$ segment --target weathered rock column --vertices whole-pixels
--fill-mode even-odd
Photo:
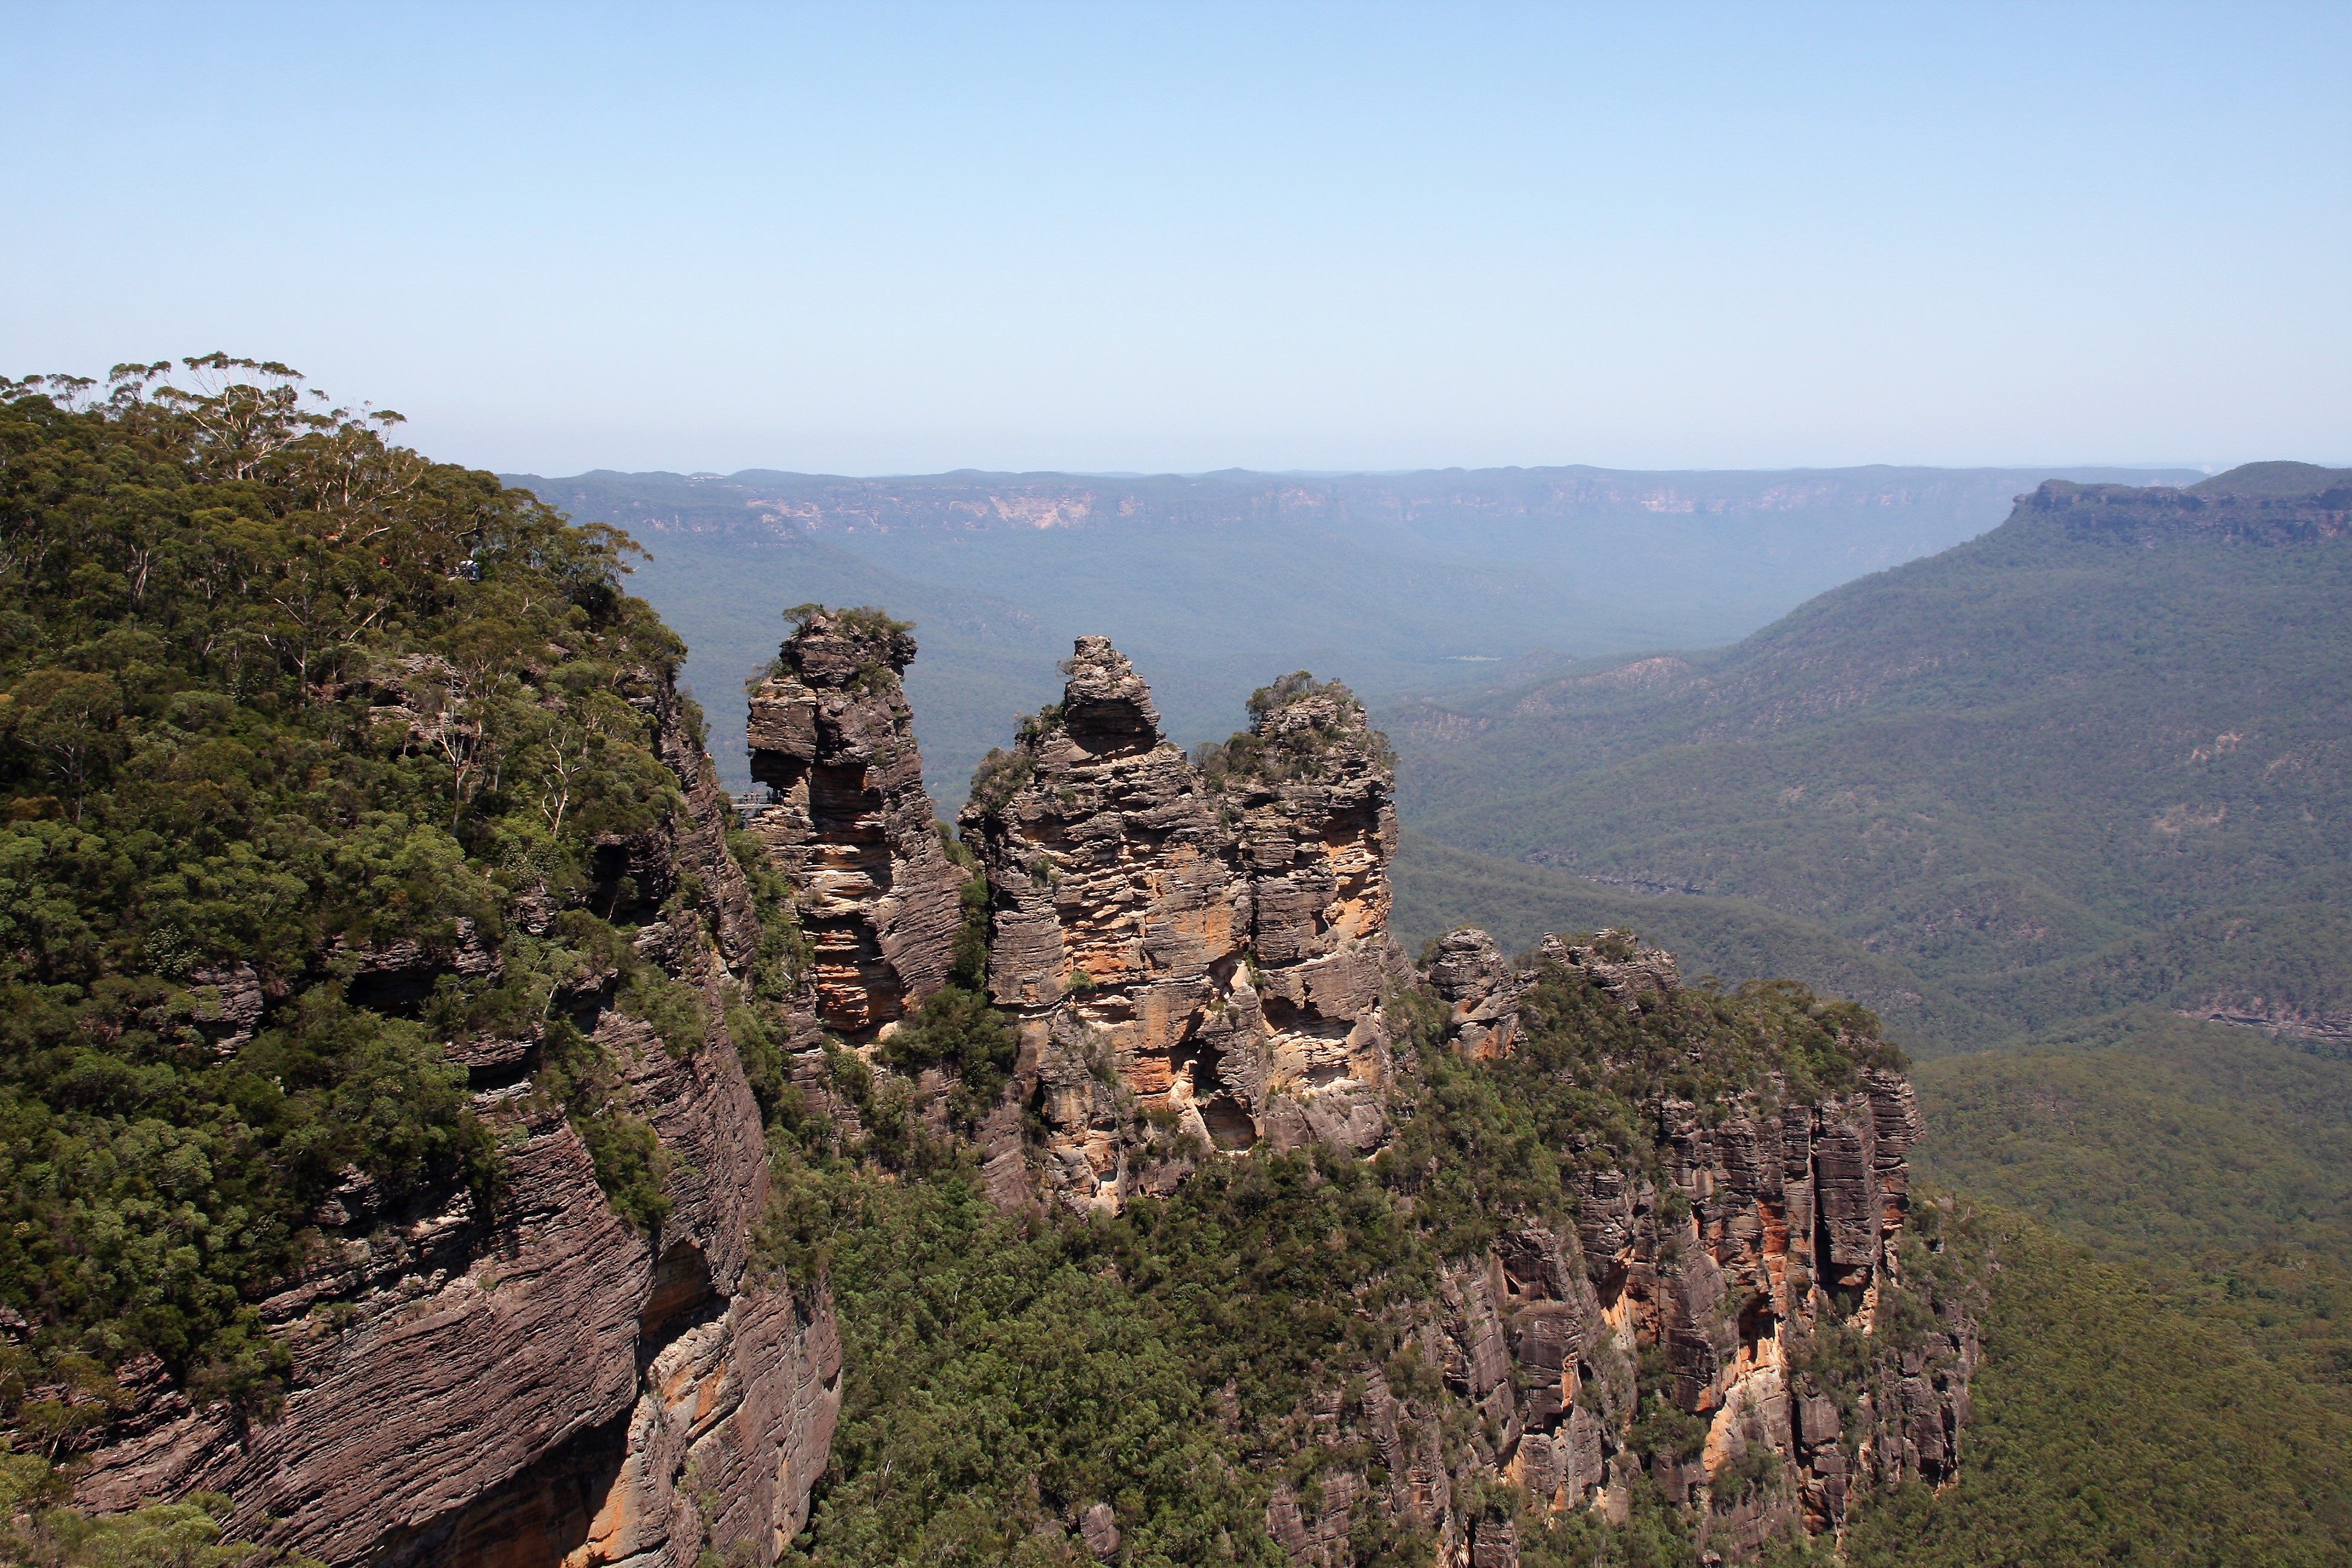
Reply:
[[[811,969],[813,1022],[855,1044],[867,1040],[944,985],[951,968],[962,876],[947,858],[932,802],[923,787],[920,759],[899,677],[918,650],[912,636],[877,610],[813,613],[782,646],[777,671],[751,693],[747,735],[753,777],[776,791],[775,803],[753,813],[749,824],[793,887],[798,915],[815,952]]]
[[[1023,1074],[1048,1129],[1042,1184],[1073,1205],[1117,1207],[1131,1190],[1166,1190],[1202,1151],[1328,1139],[1365,1150],[1380,1142],[1389,1040],[1379,1013],[1381,986],[1405,964],[1388,931],[1387,868],[1397,841],[1386,752],[1343,688],[1277,683],[1254,730],[1198,768],[1162,736],[1147,686],[1106,638],[1077,639],[1062,702],[1025,722],[1015,747],[983,763],[961,823],[987,865],[994,906],[991,994],[1023,1018]]]

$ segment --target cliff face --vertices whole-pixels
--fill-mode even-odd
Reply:
[[[684,1049],[614,1005],[609,973],[559,999],[615,1073],[615,1103],[651,1126],[667,1157],[667,1216],[650,1232],[624,1223],[606,1198],[578,1127],[534,1089],[545,1036],[467,1045],[476,1111],[503,1147],[505,1188],[488,1205],[463,1189],[424,1206],[386,1213],[357,1177],[319,1213],[314,1263],[259,1306],[263,1322],[293,1355],[283,1409],[260,1420],[194,1403],[154,1370],[84,1458],[76,1500],[103,1510],[205,1489],[234,1498],[235,1531],[343,1563],[688,1564],[710,1549],[772,1558],[801,1526],[838,1415],[840,1355],[829,1299],[755,1269],[749,1242],[769,1187],[760,1114],[724,1017],[761,934],[748,888],[724,845],[727,805],[666,681],[647,680],[632,699],[652,714],[684,803],[666,833],[608,843],[597,856],[614,908],[635,889],[638,952],[698,1001],[704,1032]],[[430,990],[436,973],[488,960],[468,949],[437,955],[409,942],[358,956],[357,975],[386,994]],[[513,900],[520,925],[551,925],[553,907],[527,890]]]
[[[985,865],[993,902],[990,994],[1021,1023],[1021,1088],[1031,1089],[1045,1127],[1041,1184],[1070,1205],[1116,1208],[1134,1191],[1166,1191],[1202,1152],[1328,1140],[1367,1152],[1382,1138],[1381,1092],[1392,1071],[1391,1037],[1381,1011],[1381,988],[1407,968],[1388,931],[1387,867],[1397,843],[1390,765],[1345,689],[1272,689],[1251,732],[1197,766],[1163,738],[1147,685],[1104,637],[1080,638],[1062,703],[1026,723],[1015,748],[984,763],[961,822]]]
[[[2298,464],[2251,465],[2187,489],[2119,485],[2084,485],[2053,479],[2018,500],[2018,516],[2061,525],[2077,533],[2113,537],[2146,545],[2193,538],[2240,545],[2306,544],[2352,535],[2352,485],[2344,470],[2328,470]],[[2239,474],[2256,480],[2264,468],[2302,469],[2302,483],[2233,483]]]
[[[1348,1563],[1349,1530],[1365,1516],[1417,1521],[1461,1560],[1504,1568],[1519,1561],[1515,1524],[1468,1508],[1478,1481],[1515,1482],[1553,1514],[1589,1507],[1622,1522],[1643,1478],[1693,1512],[1700,1548],[1743,1558],[1795,1527],[1815,1535],[1838,1533],[1859,1490],[1956,1477],[1979,1340],[1969,1301],[1904,1275],[1910,1147],[1924,1129],[1909,1083],[1897,1071],[1868,1069],[1847,1092],[1805,1096],[1781,1079],[1726,1102],[1662,1097],[1644,1104],[1642,1136],[1630,1145],[1594,1142],[1569,1151],[1576,1221],[1570,1229],[1512,1225],[1480,1256],[1456,1261],[1411,1330],[1423,1359],[1478,1416],[1468,1440],[1448,1448],[1425,1436],[1444,1426],[1440,1395],[1399,1395],[1378,1369],[1364,1369],[1360,1400],[1329,1393],[1308,1424],[1317,1446],[1377,1456],[1385,1486],[1345,1462],[1322,1475],[1316,1510],[1286,1487],[1270,1506],[1267,1526],[1298,1563]],[[1673,1005],[1680,985],[1671,956],[1606,931],[1579,946],[1547,938],[1531,970],[1515,970],[1476,930],[1444,938],[1430,970],[1431,987],[1447,1005],[1451,1049],[1499,1060],[1528,1026],[1520,1009],[1540,984],[1590,988],[1632,1016]],[[1689,1419],[1673,1441],[1675,1412]]]

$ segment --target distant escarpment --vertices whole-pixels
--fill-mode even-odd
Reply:
[[[2112,536],[2151,546],[2167,538],[2196,538],[2239,544],[2309,543],[2352,535],[2352,469],[2329,469],[2300,462],[2250,464],[2186,489],[2077,483],[2052,479],[2018,500],[2021,519],[2055,521],[2078,533]]]
[[[767,472],[510,477],[577,518],[625,527],[655,550],[634,583],[693,647],[686,678],[698,690],[732,694],[742,673],[774,652],[766,630],[776,606],[804,599],[883,604],[920,622],[927,658],[909,673],[934,796],[953,810],[962,785],[1011,713],[1051,700],[1050,664],[1078,633],[1114,627],[1121,649],[1148,669],[1167,731],[1188,740],[1229,729],[1233,693],[1345,648],[1348,678],[1360,691],[1414,690],[1569,658],[1718,641],[1760,626],[1815,592],[1958,542],[1999,523],[2015,495],[2051,477],[2086,481],[2191,483],[2194,472],[1875,468],[1843,470],[1646,473],[1557,468],[1311,477],[1239,472],[1157,477],[980,472],[864,479]],[[713,737],[725,783],[749,787],[733,732]]]

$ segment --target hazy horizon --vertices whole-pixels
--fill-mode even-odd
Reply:
[[[2237,465],[2184,460],[2168,462],[2091,460],[2045,463],[1990,462],[1960,465],[1865,462],[1840,465],[1794,465],[1721,468],[1689,465],[1629,468],[1576,462],[1377,468],[1264,468],[1235,466],[1186,470],[1134,470],[965,467],[949,469],[862,472],[793,468],[757,462],[730,470],[656,467],[634,469],[600,468],[557,475],[509,468],[499,472],[553,480],[601,473],[667,476],[684,479],[733,479],[744,474],[771,473],[806,478],[866,480],[949,478],[966,475],[996,478],[1055,477],[1103,479],[1197,479],[1230,474],[1300,479],[1374,479],[1433,473],[1536,471],[1573,468],[1635,475],[1845,472],[1872,468],[1970,470],[2108,469],[2161,472],[2189,469],[2212,474]],[[2347,466],[2306,458],[2287,458],[2329,467]]]

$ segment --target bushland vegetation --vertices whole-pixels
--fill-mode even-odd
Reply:
[[[548,1063],[539,1089],[572,1110],[622,1211],[642,1225],[658,1219],[658,1153],[648,1131],[614,1101],[612,1070],[573,1020],[578,1007],[611,1003],[646,1017],[676,1050],[699,1047],[698,1010],[631,948],[628,930],[662,893],[616,871],[599,849],[660,830],[677,802],[653,743],[681,647],[647,607],[621,590],[630,543],[609,527],[575,527],[528,494],[394,444],[395,414],[332,405],[284,367],[219,356],[117,369],[106,386],[59,376],[0,382],[0,1296],[24,1321],[0,1353],[0,1421],[49,1452],[110,1409],[116,1368],[150,1354],[199,1398],[229,1397],[266,1418],[287,1366],[252,1303],[320,1242],[315,1214],[338,1191],[378,1214],[464,1192],[495,1205],[502,1162],[442,1043],[476,1037],[541,1040]],[[405,942],[395,984],[383,957]]]

